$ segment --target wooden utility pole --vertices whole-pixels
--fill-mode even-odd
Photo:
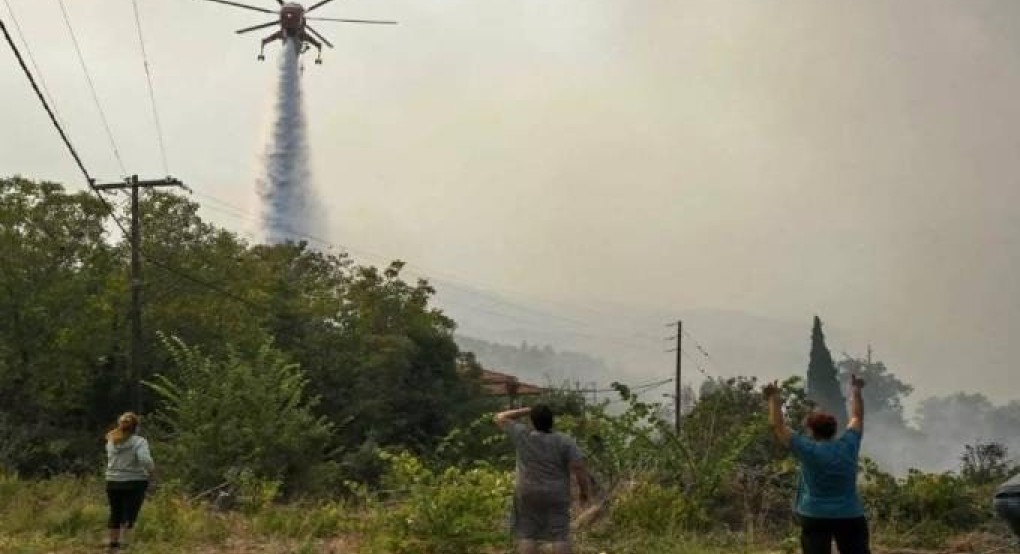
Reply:
[[[682,352],[681,348],[682,330],[682,321],[678,320],[677,325],[676,367],[675,386],[675,393],[676,397],[675,402],[675,429],[678,434],[680,430],[682,415],[682,383],[681,379],[682,375]]]
[[[675,350],[676,354],[675,383],[675,393],[674,397],[675,415],[675,430],[678,434],[681,428],[682,414],[682,405],[681,401],[682,387],[682,346],[681,342],[683,331],[681,319],[673,324],[667,324],[667,326],[677,326],[676,343],[676,348],[668,351]],[[667,340],[671,340],[675,337],[667,337]]]
[[[139,189],[143,188],[148,189],[160,187],[184,187],[180,181],[171,177],[157,180],[139,181],[138,176],[134,175],[126,179],[124,183],[117,183],[94,185],[96,191],[131,189],[131,221],[130,234],[131,266],[130,270],[131,296],[130,316],[131,334],[129,361],[132,384],[132,404],[136,413],[142,413],[141,383],[142,379],[142,293],[141,228],[139,202]]]

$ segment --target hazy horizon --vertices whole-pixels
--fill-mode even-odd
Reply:
[[[749,373],[759,343],[806,354],[811,317],[818,313],[828,325],[831,348],[862,353],[867,344],[922,397],[961,390],[984,393],[996,403],[1018,398],[1010,342],[1020,331],[1020,186],[1020,103],[1020,4],[987,1],[809,2],[647,0],[639,4],[521,0],[427,2],[347,0],[322,7],[319,16],[396,19],[399,26],[317,25],[334,44],[319,67],[306,55],[304,79],[313,178],[329,219],[328,241],[367,264],[406,259],[413,271],[504,297],[503,304],[461,290],[464,325],[476,324],[468,312],[484,309],[505,328],[522,325],[511,304],[540,307],[552,331],[567,318],[592,337],[631,333],[649,350],[634,377],[669,371],[669,359],[649,337],[668,334],[665,322],[683,314],[737,312],[779,321],[775,337],[747,336],[754,329],[726,329],[725,318],[692,319],[691,332],[732,372]],[[260,33],[236,36],[234,30],[272,19],[261,14],[196,0],[140,2],[171,174],[192,186],[207,218],[256,240],[261,237],[255,181],[271,113],[279,45],[268,47],[264,64],[255,61]],[[162,175],[131,6],[110,0],[66,4],[128,172],[149,176]],[[56,2],[10,0],[57,108],[90,170],[102,181],[121,178]],[[4,128],[18,130],[0,135],[0,174],[62,181],[74,190],[83,182],[9,52],[0,56]]]

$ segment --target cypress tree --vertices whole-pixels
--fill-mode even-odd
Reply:
[[[843,428],[848,422],[846,400],[841,392],[836,369],[829,350],[826,346],[820,318],[815,315],[812,333],[812,341],[809,366],[807,374],[807,398],[815,403],[819,409],[836,417],[839,429]]]

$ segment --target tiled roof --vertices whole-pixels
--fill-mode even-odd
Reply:
[[[484,390],[487,396],[514,396],[537,395],[541,394],[546,391],[540,387],[526,383],[520,382],[515,376],[503,373],[482,369],[481,381]]]

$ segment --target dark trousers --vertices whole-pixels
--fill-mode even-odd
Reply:
[[[108,499],[110,511],[108,522],[108,529],[127,528],[133,528],[143,503],[148,485],[148,481],[129,481],[123,482],[107,481],[106,491]]]
[[[803,554],[831,554],[831,545],[834,539],[840,554],[870,554],[868,522],[865,517],[837,519],[812,518],[803,516],[799,516],[801,524],[801,544]]]

